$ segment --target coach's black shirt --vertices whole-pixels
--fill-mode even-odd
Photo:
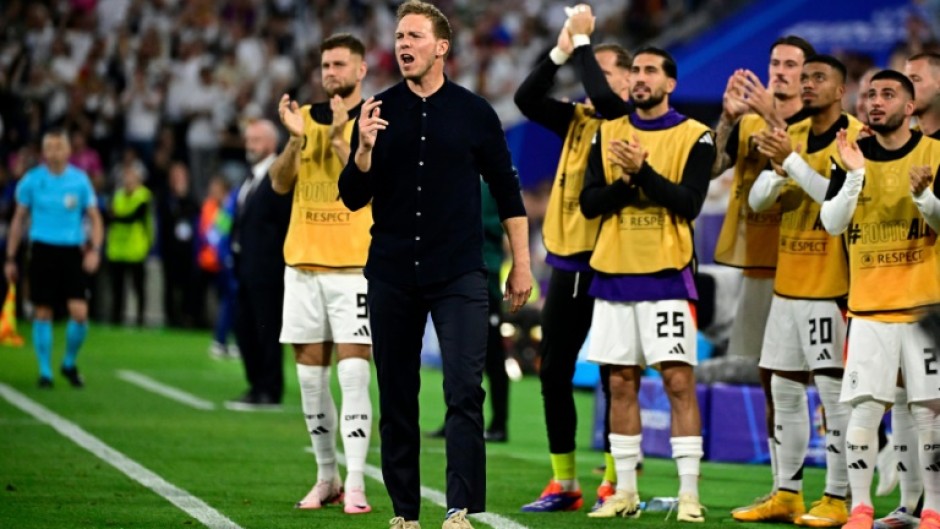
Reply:
[[[353,159],[358,146],[358,121],[352,135],[350,159],[339,179],[340,195],[345,205],[354,211],[372,202],[374,224],[371,230],[372,238],[365,274],[368,278],[403,286],[422,286],[442,282],[470,271],[483,269],[480,177],[487,181],[498,208],[500,219],[525,216],[518,180],[498,117],[485,99],[446,79],[444,85],[428,98],[417,96],[403,81],[374,97],[382,102],[380,115],[390,123],[385,131],[379,131],[372,155],[372,164],[369,173],[360,172]]]

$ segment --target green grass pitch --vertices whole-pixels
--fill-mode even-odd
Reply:
[[[245,529],[385,528],[393,515],[386,492],[379,482],[367,479],[368,493],[374,512],[351,517],[335,507],[314,511],[298,511],[291,507],[314,484],[315,464],[302,418],[291,354],[285,354],[286,396],[282,413],[242,413],[225,410],[221,402],[244,391],[241,363],[214,361],[207,356],[207,334],[150,330],[141,331],[93,326],[79,362],[88,387],[76,391],[58,376],[54,390],[37,390],[35,359],[29,344],[22,348],[0,348],[0,381],[78,426],[176,486],[189,492]],[[78,528],[183,528],[202,527],[202,523],[0,397],[0,528],[21,529]],[[664,520],[664,513],[646,513],[637,520],[593,520],[585,516],[600,478],[592,470],[603,462],[602,454],[589,449],[592,394],[579,393],[578,467],[579,479],[585,491],[585,509],[578,513],[530,514],[518,512],[520,506],[536,498],[551,475],[537,378],[529,377],[511,386],[510,443],[488,446],[488,510],[531,529],[676,526],[678,522]],[[705,462],[701,471],[701,497],[708,510],[705,527],[736,526],[728,511],[766,492],[770,484],[769,467]],[[117,377],[121,369],[131,370],[215,403],[216,410],[197,410],[144,390]],[[678,485],[672,460],[647,459],[640,481],[641,497],[674,496]],[[444,415],[440,372],[427,370],[423,374],[421,424],[423,431],[438,428]],[[421,473],[426,486],[443,491],[445,462],[443,441],[425,440],[422,447]],[[825,478],[821,469],[807,469],[805,480],[807,504],[820,496]],[[445,509],[425,501],[420,522],[425,529],[440,527]],[[896,494],[875,500],[878,514],[887,513],[897,502]],[[64,342],[64,330],[56,327],[54,362],[57,367]],[[375,430],[368,464],[379,466],[378,436]],[[20,327],[28,335],[28,324]]]

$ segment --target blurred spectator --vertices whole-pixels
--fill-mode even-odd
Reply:
[[[72,154],[68,162],[84,171],[89,176],[96,191],[103,184],[104,176],[104,168],[98,151],[90,147],[87,142],[87,136],[82,130],[76,130],[71,133]]]
[[[213,327],[213,338],[209,350],[210,354],[217,358],[238,358],[237,345],[227,343],[234,326],[236,286],[231,253],[230,238],[233,221],[234,199],[231,195],[229,183],[222,176],[214,176],[209,183],[207,196],[202,205],[198,227],[197,261],[199,269],[198,315],[200,323],[204,317],[208,286],[213,285],[217,295],[218,309]]]
[[[106,241],[106,256],[108,261],[111,281],[111,324],[123,324],[126,295],[125,290],[126,281],[129,275],[137,302],[136,321],[138,326],[143,326],[146,306],[145,284],[145,262],[154,241],[154,226],[152,208],[152,196],[150,190],[143,186],[144,168],[141,163],[137,162],[124,167],[121,185],[115,192],[106,218],[109,222]]]
[[[195,223],[199,213],[199,206],[190,193],[188,168],[184,163],[176,161],[171,165],[168,173],[169,187],[161,196],[158,205],[158,236],[164,276],[164,314],[166,324],[173,327],[192,327],[195,323],[194,311],[196,306],[194,286],[195,262]]]
[[[146,74],[139,66],[135,71],[131,83],[121,96],[121,105],[124,112],[124,122],[125,138],[128,146],[135,149],[149,169],[153,169],[153,156],[160,120],[161,107],[163,96],[162,90],[148,82]]]
[[[193,188],[197,197],[205,196],[210,176],[214,174],[217,166],[220,137],[225,118],[226,96],[219,86],[214,83],[212,67],[207,63],[199,67],[198,79],[183,95],[181,105],[188,122],[186,137],[186,143],[193,182]]]

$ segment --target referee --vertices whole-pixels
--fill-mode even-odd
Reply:
[[[39,388],[52,388],[53,374],[51,365],[53,305],[65,298],[70,318],[66,330],[66,350],[60,371],[73,387],[83,387],[83,381],[74,362],[87,334],[89,275],[98,270],[103,234],[103,227],[94,192],[88,176],[81,170],[67,163],[71,151],[68,137],[64,132],[56,130],[45,133],[42,143],[42,152],[45,163],[27,171],[15,191],[16,208],[10,228],[4,271],[8,281],[13,285],[19,276],[16,253],[22,239],[24,226],[29,225],[30,258],[28,275],[30,298],[34,305],[33,342],[39,366]],[[90,244],[86,237],[83,221],[86,214],[91,225]]]
[[[420,351],[427,315],[431,315],[441,343],[446,404],[447,506],[445,529],[471,528],[465,514],[485,510],[485,456],[482,409],[484,394],[481,383],[486,351],[487,319],[487,282],[483,262],[480,175],[488,184],[511,244],[513,264],[505,287],[511,310],[518,310],[529,296],[532,278],[529,268],[528,227],[517,177],[499,120],[488,102],[448,80],[442,71],[451,40],[451,27],[445,16],[432,4],[410,0],[399,6],[395,53],[404,80],[363,104],[350,147],[354,155],[339,178],[342,201],[353,211],[372,203],[374,221],[371,245],[365,271],[368,282],[368,304],[380,395],[383,476],[394,508],[393,529],[416,528],[420,507],[418,396],[420,385]]]

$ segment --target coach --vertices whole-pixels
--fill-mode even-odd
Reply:
[[[353,211],[372,201],[374,224],[365,274],[368,280],[368,302],[380,395],[383,475],[397,516],[409,521],[418,519],[420,502],[418,405],[420,352],[425,324],[429,311],[441,342],[446,406],[447,496],[449,516],[465,508],[471,513],[485,510],[485,453],[483,435],[481,378],[485,359],[487,324],[487,282],[483,262],[480,175],[488,182],[511,246],[514,261],[505,290],[512,310],[518,310],[529,296],[532,278],[529,266],[528,229],[518,181],[499,120],[486,101],[445,78],[443,71],[452,32],[447,18],[431,4],[410,0],[399,7],[395,52],[404,81],[364,102],[350,148],[356,154],[339,178],[341,200]]]

